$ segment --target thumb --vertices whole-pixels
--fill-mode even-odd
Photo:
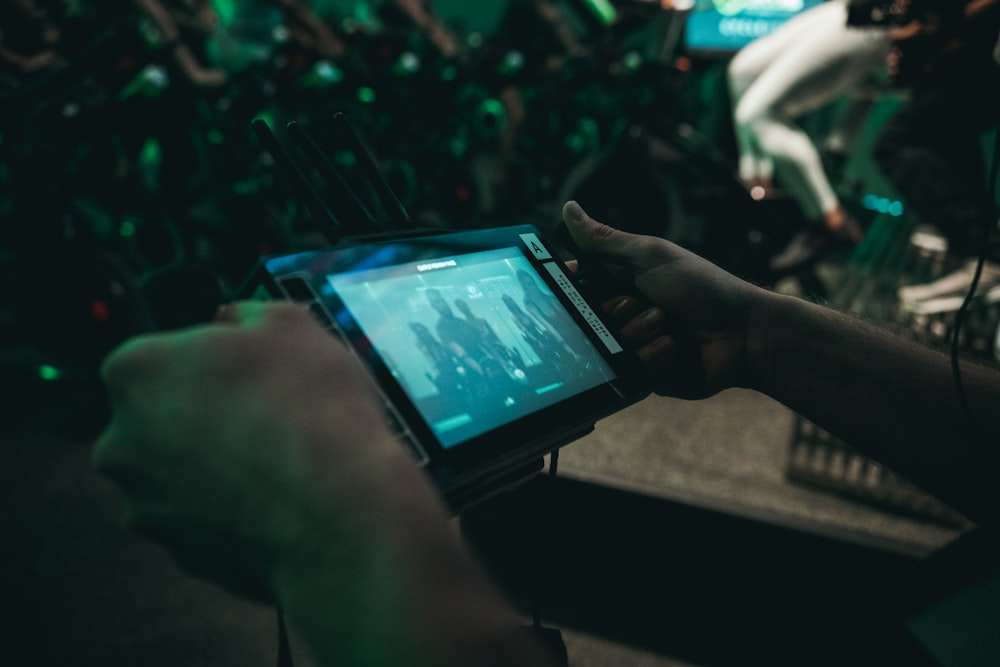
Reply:
[[[642,259],[648,255],[643,250],[648,240],[643,237],[616,229],[591,218],[577,202],[572,200],[565,203],[562,210],[562,217],[572,239],[582,251],[597,257],[609,260],[630,270],[637,273],[646,267]]]

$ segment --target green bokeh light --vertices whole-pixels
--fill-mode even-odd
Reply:
[[[136,232],[136,227],[134,223],[130,221],[126,220],[121,223],[119,227],[119,235],[125,238],[130,238],[134,236]]]
[[[612,24],[616,19],[617,15],[615,7],[607,0],[584,0],[584,4],[606,25]]]
[[[46,381],[55,381],[62,377],[62,372],[56,367],[48,365],[39,365],[37,371],[40,378]]]

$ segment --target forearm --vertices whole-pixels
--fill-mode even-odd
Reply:
[[[748,343],[751,387],[766,393],[917,484],[976,521],[991,521],[1000,516],[1000,484],[993,462],[999,457],[1000,425],[994,417],[1000,405],[1000,373],[968,362],[961,365],[962,383],[981,435],[975,432],[959,399],[949,357],[841,313],[794,298],[766,293],[754,315]]]
[[[341,536],[320,537],[310,548],[279,569],[274,581],[279,601],[291,623],[311,647],[318,664],[409,665],[435,667],[467,667],[512,665],[539,666],[549,664],[546,657],[519,625],[518,619],[447,525],[437,497],[405,455],[398,462],[391,495],[368,505],[364,511],[375,511],[382,520],[366,538],[345,545]]]

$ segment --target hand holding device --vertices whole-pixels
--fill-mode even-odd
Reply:
[[[334,536],[348,540],[362,539],[358,527],[378,525],[380,497],[391,495],[387,487],[404,484],[411,465],[387,431],[366,378],[349,354],[323,331],[302,308],[288,303],[246,303],[227,306],[217,323],[135,337],[110,354],[102,370],[113,408],[112,420],[94,447],[95,466],[120,484],[126,493],[128,520],[137,531],[167,544],[187,568],[252,597],[269,597],[266,585],[273,565],[287,556],[284,552]],[[317,505],[324,508],[323,526],[315,525]]]
[[[626,270],[641,298],[625,296],[609,304],[611,315],[624,322],[621,328],[623,338],[638,349],[638,355],[654,376],[653,389],[658,393],[690,398],[709,396],[727,387],[745,385],[747,374],[745,352],[755,296],[760,290],[728,273],[704,259],[664,239],[631,234],[614,229],[590,218],[576,202],[568,202],[563,208],[563,218],[570,234],[583,253]]]
[[[573,279],[556,250],[534,226],[526,225],[456,232],[414,229],[411,220],[380,175],[369,153],[342,115],[335,118],[335,125],[354,154],[376,200],[361,201],[300,128],[290,125],[291,135],[335,195],[340,212],[336,214],[261,120],[253,126],[323,226],[332,245],[328,248],[262,259],[238,294],[242,298],[287,299],[305,305],[330,332],[346,343],[373,378],[392,428],[436,482],[450,508],[457,513],[473,502],[522,482],[541,467],[542,456],[592,430],[595,421],[648,395],[648,382],[636,360],[621,344],[592,296]],[[384,212],[381,225],[372,211]]]

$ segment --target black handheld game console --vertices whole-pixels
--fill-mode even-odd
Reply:
[[[594,297],[584,292],[552,246],[534,226],[525,225],[451,232],[398,229],[362,236],[340,238],[332,247],[261,259],[240,293],[241,298],[287,299],[302,304],[364,364],[384,401],[387,420],[439,488],[447,505],[456,513],[476,501],[519,483],[541,468],[543,456],[591,431],[596,421],[645,397],[650,392],[645,373],[605,320]]]

